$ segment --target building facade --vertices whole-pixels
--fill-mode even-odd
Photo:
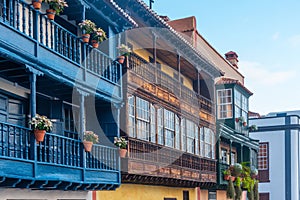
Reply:
[[[260,181],[259,186],[260,198],[261,200],[276,199],[285,199],[294,200],[299,199],[299,131],[299,121],[300,111],[290,111],[288,112],[278,112],[267,114],[266,116],[251,118],[248,123],[258,126],[258,130],[250,133],[251,137],[259,140],[260,142],[258,159],[259,179]]]
[[[119,38],[113,36],[124,30],[137,25],[119,6],[108,1],[77,0],[67,1],[68,6],[60,16],[56,15],[55,20],[49,20],[45,14],[49,5],[43,2],[40,10],[34,9],[32,3],[35,1],[0,0],[0,130],[0,177],[1,199],[45,199],[49,200],[64,199],[89,199],[87,190],[114,190],[121,184],[120,162],[118,151],[112,143],[114,137],[119,136],[119,121],[121,105],[123,100],[121,75],[122,71],[121,65],[114,61]],[[103,51],[98,48],[94,48],[88,43],[84,43],[81,39],[81,31],[77,24],[86,18],[93,21],[106,32],[111,39],[100,45],[105,47]],[[53,131],[46,133],[44,142],[36,143],[31,129],[28,124],[29,120],[37,114],[46,115],[53,122]],[[87,130],[94,131],[100,138],[100,144],[94,144],[92,152],[85,152],[82,145],[83,133]]]

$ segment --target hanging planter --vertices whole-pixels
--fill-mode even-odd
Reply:
[[[83,145],[84,145],[85,152],[91,152],[93,144],[93,142],[87,141],[83,141]]]
[[[37,114],[36,115],[36,116],[31,119],[29,123],[32,126],[35,137],[37,143],[45,141],[44,140],[44,139],[46,131],[51,131],[52,127],[52,122],[45,116],[41,116]]]
[[[127,149],[119,149],[119,154],[121,158],[125,158],[126,157]]]
[[[46,12],[47,16],[49,20],[54,20],[55,16],[55,10],[51,9],[47,9]]]
[[[42,142],[44,141],[44,137],[45,137],[46,130],[39,130],[38,129],[34,130],[34,132],[35,138],[37,143]]]
[[[93,40],[91,41],[92,43],[93,48],[98,48],[99,46],[99,42],[97,40]]]
[[[85,131],[84,134],[83,138],[83,142],[84,148],[86,152],[91,152],[93,144],[98,142],[99,140],[98,135],[96,134],[92,131]]]
[[[118,55],[117,60],[120,64],[123,64],[125,60],[125,56],[121,55],[123,56],[119,56]]]
[[[83,20],[82,22],[78,24],[79,28],[83,31],[82,38],[82,39],[84,43],[88,43],[90,38],[90,34],[92,34],[96,28],[96,27],[95,23],[90,20]]]
[[[121,158],[125,158],[126,157],[127,149],[127,140],[123,137],[115,137],[114,139],[114,143],[118,148],[119,146],[119,154]]]
[[[90,34],[83,34],[82,37],[82,39],[84,43],[88,43],[90,38]]]
[[[32,6],[35,8],[33,9],[40,10],[41,6],[42,0],[32,0]]]

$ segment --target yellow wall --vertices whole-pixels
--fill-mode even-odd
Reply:
[[[120,188],[119,188],[115,191],[97,191],[96,200],[121,200],[119,199],[126,200],[162,200],[166,197],[167,198],[175,198],[178,200],[183,200],[183,191],[189,191],[190,199],[191,200],[197,200],[196,195],[196,189],[170,187],[158,186],[139,185],[137,184],[122,184]],[[201,200],[203,200],[202,197]]]

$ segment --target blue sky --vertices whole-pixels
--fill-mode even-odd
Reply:
[[[159,15],[167,15],[172,19],[176,19],[191,16],[196,16],[197,20],[197,28],[201,35],[218,51],[223,54],[231,50],[236,51],[239,56],[239,68],[246,78],[245,84],[254,94],[250,99],[250,110],[266,114],[270,112],[292,110],[300,109],[300,85],[298,81],[300,73],[300,11],[300,0],[289,0],[285,1],[279,0],[253,0],[249,1],[235,0],[230,1],[218,0],[208,0],[204,1],[196,0],[183,1],[175,0],[156,0],[152,7]]]

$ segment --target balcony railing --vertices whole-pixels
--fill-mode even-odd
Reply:
[[[54,21],[48,19],[46,15],[32,8],[32,6],[21,0],[11,0],[9,1],[4,1],[3,5],[0,4],[0,23],[11,28],[26,37],[35,42],[39,45],[60,56],[77,66],[86,70],[116,85],[119,85],[118,81],[121,76],[121,66],[110,57],[99,50],[95,49],[81,41],[80,37],[74,34]]]
[[[201,109],[203,109],[209,113],[214,115],[214,102],[211,100],[201,95],[190,89],[181,83],[176,79],[170,76],[159,69],[156,68],[153,64],[148,62],[135,54],[131,54],[129,58],[129,66],[131,70],[135,73],[139,75],[151,83],[156,84],[176,95],[177,97],[186,102],[190,105],[199,105]]]
[[[30,129],[23,127],[1,122],[0,125],[0,159],[2,164],[6,162],[14,168],[14,160],[19,167],[25,166],[22,175],[16,175],[20,179],[33,179],[39,176],[39,180],[46,180],[50,179],[53,181],[56,177],[59,181],[72,182],[73,181],[77,183],[86,180],[87,184],[92,184],[93,182],[99,186],[101,184],[101,180],[105,181],[104,177],[94,178],[98,176],[102,176],[104,175],[98,172],[112,172],[111,179],[106,180],[108,182],[119,181],[119,176],[120,172],[119,165],[118,149],[106,146],[94,144],[92,152],[88,153],[84,152],[82,143],[79,139],[67,137],[63,135],[58,135],[50,133],[46,133],[44,142],[35,145],[31,142],[33,133]],[[53,174],[51,178],[47,177],[48,171],[45,171],[45,166],[52,166],[54,169],[48,168]],[[63,173],[70,174],[74,171],[74,175],[71,179],[69,176],[64,177]],[[17,177],[14,173],[10,174],[5,174],[6,177]],[[28,167],[30,163],[38,163],[30,168]],[[32,177],[28,177],[28,174],[33,174]],[[34,174],[33,171],[42,172]],[[6,171],[5,166],[1,170]],[[98,175],[94,175],[93,173],[98,173]]]
[[[149,174],[165,177],[173,177],[175,176],[180,179],[186,179],[198,181],[198,182],[203,181],[202,175],[212,175],[210,180],[206,180],[209,182],[214,182],[216,171],[216,161],[208,158],[204,158],[181,151],[167,147],[136,139],[132,138],[129,138],[129,151],[128,155],[130,160],[137,162],[147,163],[152,166],[155,164],[156,168],[152,168],[155,172],[144,171],[145,174],[151,173]],[[169,174],[160,174],[161,169],[169,168]],[[171,169],[180,170],[173,174]],[[187,177],[184,172],[191,172]]]

